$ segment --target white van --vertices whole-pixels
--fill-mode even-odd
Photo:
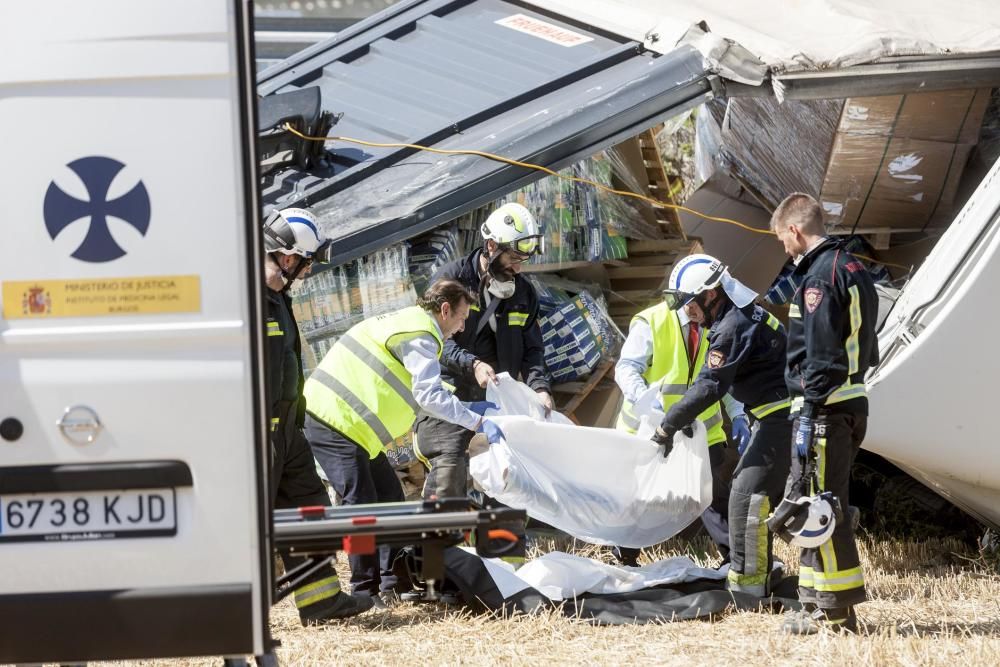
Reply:
[[[0,122],[4,131],[3,199],[5,240],[0,245],[0,388],[0,663],[263,653],[269,648],[266,620],[270,598],[261,366],[258,229],[248,17],[251,3],[220,0],[160,0],[145,2],[6,3],[0,29],[5,55],[0,65]]]

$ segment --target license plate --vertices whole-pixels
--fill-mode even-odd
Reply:
[[[175,489],[143,489],[135,490],[0,495],[0,541],[43,541],[64,542],[86,540],[172,536],[177,533]]]

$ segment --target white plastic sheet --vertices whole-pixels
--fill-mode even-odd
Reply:
[[[645,438],[610,429],[583,427],[565,423],[545,422],[523,416],[492,416],[507,438],[471,458],[471,475],[485,492],[508,506],[525,509],[529,515],[590,543],[644,548],[670,538],[700,516],[711,501],[711,476],[704,428],[699,423],[692,438],[677,434],[671,455],[663,460],[661,449]],[[510,387],[501,384],[492,396],[503,406],[513,405],[505,395]]]
[[[726,579],[729,565],[716,569],[699,567],[687,557],[680,556],[660,560],[641,567],[626,567],[607,564],[596,560],[562,552],[549,552],[517,569],[500,559],[482,559],[502,596],[508,598],[530,587],[554,601],[574,598],[586,593],[603,594],[617,594],[637,591],[662,585],[671,585],[706,579],[711,580]],[[463,547],[466,552],[476,556],[474,548]]]
[[[572,421],[560,413],[552,410],[547,418],[541,403],[536,392],[526,385],[510,377],[509,373],[499,373],[497,377],[497,385],[489,384],[486,391],[486,399],[500,406],[498,411],[488,410],[485,416],[490,417],[496,415],[521,415],[530,417],[536,420],[573,425]]]
[[[722,570],[699,567],[687,557],[680,556],[660,560],[641,567],[620,567],[595,560],[562,552],[550,552],[525,564],[515,573],[518,578],[553,600],[572,598],[585,593],[612,594],[631,592],[662,585],[680,584],[703,579],[723,580],[728,570]]]

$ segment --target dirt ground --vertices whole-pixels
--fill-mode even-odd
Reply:
[[[823,635],[789,638],[778,632],[781,617],[763,613],[734,613],[713,622],[697,621],[621,627],[598,627],[556,614],[527,617],[501,618],[442,606],[408,604],[318,628],[302,629],[291,601],[285,600],[274,609],[271,632],[283,643],[277,654],[283,665],[488,665],[599,664],[713,665],[724,664],[817,666],[822,665],[1000,665],[1000,568],[974,548],[954,540],[939,540],[917,543],[867,537],[862,540],[862,553],[871,601],[857,609],[863,630],[856,636]],[[687,554],[701,565],[714,565],[718,558],[704,540],[674,540],[644,554],[645,559]],[[221,665],[217,659],[161,661],[159,665]],[[779,544],[778,555],[794,573],[798,566],[792,551]],[[573,550],[604,559],[607,555],[591,546]],[[535,554],[561,545],[548,541],[535,545]],[[341,576],[346,579],[346,563],[340,562]]]

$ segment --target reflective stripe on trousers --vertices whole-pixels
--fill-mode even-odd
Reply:
[[[818,547],[823,571],[813,570],[812,574],[814,583],[811,587],[818,591],[831,592],[848,590],[864,586],[863,574],[860,566],[841,571],[838,567],[837,559],[832,538]],[[817,474],[819,489],[813,489],[814,493],[826,488],[827,438],[822,436],[816,440]],[[849,520],[845,512],[844,520]]]
[[[767,495],[754,494],[751,498],[744,538],[744,573],[739,573],[730,567],[727,577],[731,589],[762,597],[767,594],[766,585],[769,575],[768,543],[769,539],[766,521],[770,513],[770,501]]]
[[[800,566],[799,587],[811,588],[817,591],[826,592],[835,592],[855,589],[864,586],[864,578],[861,566],[841,571],[832,571],[828,572],[818,571],[806,566]]]
[[[300,610],[305,607],[327,599],[331,598],[340,593],[341,589],[337,575],[333,575],[308,584],[295,590],[294,594],[296,607]]]

